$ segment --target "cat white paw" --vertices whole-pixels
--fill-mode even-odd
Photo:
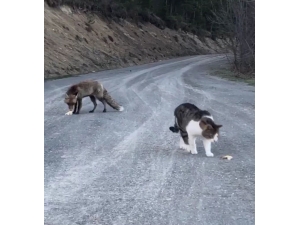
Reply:
[[[198,154],[197,150],[193,150],[192,149],[191,154]]]
[[[181,146],[180,144],[180,149],[186,150],[186,151],[190,152],[190,150],[189,145],[183,144]]]
[[[189,145],[186,145],[183,140],[184,139],[180,138],[180,144],[179,145],[180,149],[183,149],[189,152],[190,152],[189,147]]]
[[[64,114],[66,115],[72,115],[73,113],[74,112],[70,111],[66,113]]]
[[[195,145],[190,145],[191,150],[190,148],[191,155],[192,154],[198,154],[196,145],[194,144]]]
[[[210,152],[211,153],[206,153],[206,156],[209,157],[214,157],[214,154]]]

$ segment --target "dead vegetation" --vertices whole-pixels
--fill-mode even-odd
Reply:
[[[222,7],[222,8],[218,13],[214,13],[214,17],[211,19],[219,28],[219,32],[220,32],[227,37],[226,44],[230,49],[234,56],[233,62],[234,70],[240,77],[247,76],[254,76],[255,72],[255,0],[228,0],[226,6]]]

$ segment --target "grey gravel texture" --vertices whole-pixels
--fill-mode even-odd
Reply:
[[[49,225],[104,224],[102,225],[141,224],[162,225],[166,224],[233,225],[254,224],[255,218],[255,97],[254,87],[241,83],[229,81],[209,75],[210,68],[226,62],[225,55],[203,55],[205,56],[187,57],[139,66],[90,74],[81,76],[49,81],[45,81],[44,104],[44,143],[44,208],[45,224]],[[175,107],[184,102],[189,102],[211,112],[216,122],[222,125],[219,142],[212,144],[213,159],[206,157],[202,144],[197,138],[198,155],[189,154],[179,148],[179,136],[169,131],[169,126],[173,125],[174,119],[173,114]],[[108,107],[108,113],[102,113],[103,105],[99,101],[97,108],[93,114],[87,112],[93,108],[90,98],[84,98],[81,114],[69,116],[64,115],[68,110],[63,100],[65,91],[70,85],[86,79],[94,79],[102,82],[113,97],[126,109],[122,113]],[[234,156],[231,161],[219,159],[224,155]]]

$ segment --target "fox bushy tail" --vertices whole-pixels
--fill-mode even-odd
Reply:
[[[107,90],[104,90],[103,97],[109,106],[119,111],[123,111],[124,109],[124,107],[118,104],[112,97],[108,92]]]

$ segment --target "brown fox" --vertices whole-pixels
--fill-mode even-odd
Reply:
[[[80,110],[82,106],[82,99],[89,96],[94,105],[94,108],[90,111],[88,112],[93,113],[97,106],[96,99],[96,98],[103,103],[104,107],[103,113],[104,112],[106,112],[106,103],[112,107],[113,108],[119,111],[123,111],[124,107],[120,105],[111,97],[107,91],[100,82],[91,80],[87,80],[89,81],[83,81],[70,87],[69,88],[66,93],[64,102],[68,105],[70,111],[66,113],[66,115],[79,114]]]

